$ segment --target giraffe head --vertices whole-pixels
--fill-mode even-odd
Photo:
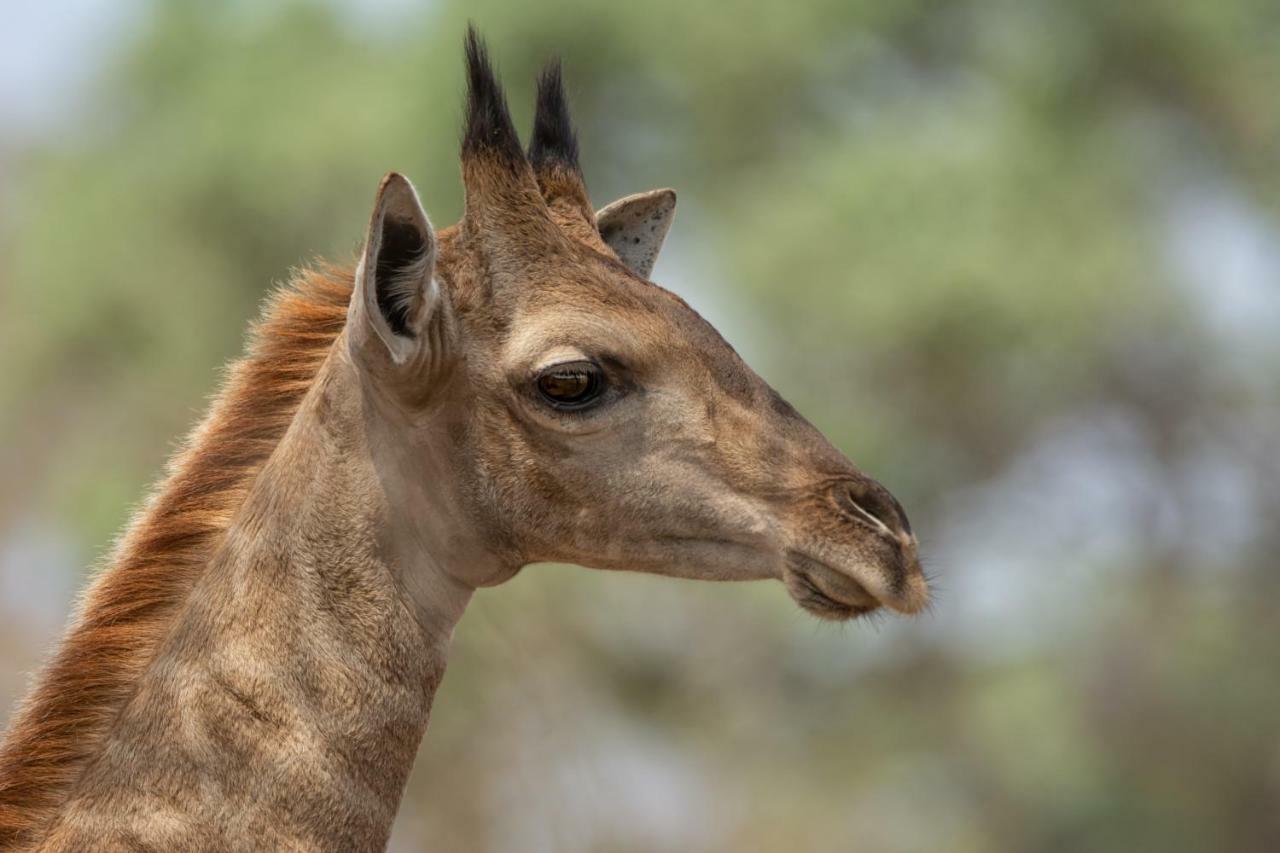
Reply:
[[[348,350],[384,438],[378,472],[410,514],[426,495],[443,491],[450,498],[418,513],[438,520],[429,535],[465,543],[475,555],[460,579],[471,586],[496,584],[530,562],[558,562],[718,580],[781,579],[800,606],[821,617],[846,620],[885,606],[907,614],[921,610],[929,597],[913,534],[901,505],[884,487],[858,469],[744,363],[730,345],[680,298],[647,280],[675,209],[675,193],[663,189],[626,198],[594,213],[580,170],[557,65],[542,75],[531,147],[523,151],[482,43],[470,32],[467,43],[468,107],[462,154],[465,212],[459,224],[435,233],[409,181],[391,173],[379,189],[348,319]]]

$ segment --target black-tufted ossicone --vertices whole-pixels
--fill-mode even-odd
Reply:
[[[469,24],[465,41],[465,56],[467,83],[466,121],[462,142],[462,155],[493,154],[516,160],[524,160],[524,152],[510,116],[504,92],[491,64],[486,46],[473,26]]]
[[[539,78],[537,90],[537,100],[533,133],[529,148],[529,159],[536,170],[552,165],[559,165],[574,172],[579,172],[577,139],[570,116],[559,60],[553,60],[547,64]]]

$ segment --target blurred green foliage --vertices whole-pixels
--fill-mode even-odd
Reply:
[[[379,176],[392,167],[413,177],[437,225],[453,221],[462,207],[456,156],[464,21],[476,20],[499,58],[519,123],[528,127],[534,71],[551,54],[564,56],[594,201],[663,184],[677,187],[683,204],[668,256],[660,265],[794,403],[909,506],[944,589],[932,619],[872,628],[814,628],[775,586],[724,588],[540,566],[480,598],[460,628],[453,662],[397,828],[397,845],[470,850],[1272,850],[1280,848],[1280,637],[1273,558],[1280,548],[1280,340],[1214,325],[1217,279],[1193,281],[1186,252],[1233,272],[1210,224],[1221,198],[1273,241],[1280,190],[1280,6],[1264,1],[1119,4],[1093,0],[995,0],[700,4],[486,3],[361,8],[359,4],[153,3],[69,132],[14,155],[0,241],[0,330],[6,369],[0,373],[0,532],[16,518],[50,519],[88,554],[104,547],[202,405],[270,284],[312,257],[353,253]],[[1277,266],[1262,269],[1263,305],[1276,306]]]

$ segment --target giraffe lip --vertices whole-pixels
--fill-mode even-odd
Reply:
[[[881,607],[881,603],[862,584],[822,562],[802,554],[794,552],[788,555],[787,568],[784,574],[784,582],[793,598],[803,609],[820,618],[835,621],[845,621],[857,618]],[[820,577],[828,578],[827,587],[819,582]],[[839,591],[832,590],[829,585],[838,585]]]

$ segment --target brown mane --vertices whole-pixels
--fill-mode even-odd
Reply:
[[[0,749],[0,850],[31,842],[54,817],[86,763],[95,752],[166,634],[172,619],[203,570],[216,543],[246,495],[249,484],[278,443],[344,323],[354,278],[351,269],[304,270],[270,299],[252,333],[246,356],[233,364],[209,412],[170,463],[166,479],[132,521],[107,568],[98,576],[81,603],[79,615],[15,716]]]

